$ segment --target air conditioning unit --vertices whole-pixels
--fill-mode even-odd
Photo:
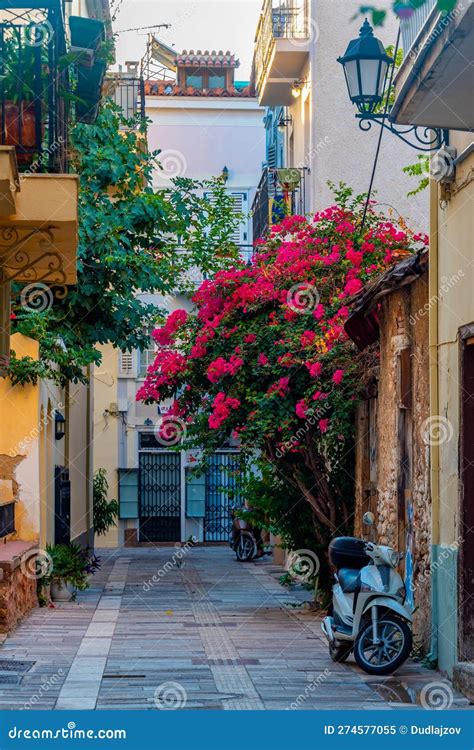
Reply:
[[[453,182],[455,178],[455,163],[457,152],[455,148],[451,146],[444,146],[431,156],[430,171],[431,177],[441,184]]]

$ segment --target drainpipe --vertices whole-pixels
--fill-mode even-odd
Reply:
[[[429,357],[430,379],[430,413],[431,417],[439,415],[439,406],[438,325],[438,280],[439,276],[438,261],[439,243],[438,239],[439,223],[439,189],[436,181],[430,180],[430,239],[429,262],[429,300],[433,302],[430,309],[429,322]],[[436,555],[440,544],[440,498],[439,463],[440,451],[436,441],[430,448],[430,478],[431,500],[431,615],[432,623],[430,652],[427,657],[431,661],[436,662],[438,657],[438,566],[433,564],[437,561]]]
[[[86,441],[87,445],[86,452],[86,523],[86,533],[87,545],[89,549],[94,549],[93,512],[93,492],[92,494],[93,480],[92,447],[93,443],[92,422],[92,399],[93,395],[92,386],[92,374],[91,367],[89,364],[87,368],[86,403]]]

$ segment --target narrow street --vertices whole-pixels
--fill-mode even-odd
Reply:
[[[173,548],[143,548],[102,552],[102,569],[92,580],[91,589],[79,595],[76,602],[56,605],[56,609],[36,609],[0,646],[0,709],[153,709],[165,707],[195,709],[375,709],[418,706],[424,686],[434,683],[449,697],[449,708],[462,708],[468,704],[437,672],[427,670],[409,660],[395,677],[373,678],[360,672],[351,659],[346,665],[332,663],[316,615],[298,606],[306,592],[290,592],[277,582],[282,570],[267,560],[249,564],[238,564],[228,547],[193,548],[185,555],[182,568],[171,563]]]

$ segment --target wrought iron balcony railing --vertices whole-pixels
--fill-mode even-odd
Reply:
[[[67,172],[68,81],[68,72],[63,0],[50,0],[27,7],[15,0],[0,0],[0,144],[14,146],[20,170],[32,172]]]
[[[122,111],[123,115],[126,119],[136,118],[138,115],[143,121],[145,118],[145,90],[144,79],[139,77],[132,77],[116,74],[114,77],[114,99],[116,103]]]
[[[266,168],[261,177],[252,207],[253,223],[253,238],[254,242],[266,236],[271,226],[278,223],[287,215],[304,215],[306,211],[306,176],[307,168],[288,168],[284,169]]]
[[[255,45],[255,73],[257,88],[259,90],[273,52],[275,39],[299,40],[308,38],[309,33],[308,6],[308,0],[265,0],[256,34]]]

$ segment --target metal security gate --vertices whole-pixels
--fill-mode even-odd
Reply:
[[[69,477],[69,470],[61,466],[55,466],[55,505],[54,534],[55,544],[69,544],[70,540],[70,536],[71,522],[70,518],[71,512],[71,485]]]
[[[208,542],[228,542],[231,534],[232,522],[230,515],[231,507],[240,505],[239,490],[240,469],[239,454],[235,452],[215,453],[210,459],[206,476],[206,490],[204,538]]]
[[[181,463],[179,454],[171,452],[140,452],[139,457],[139,529],[140,533],[139,540],[143,542],[163,542],[180,541],[181,535]]]

